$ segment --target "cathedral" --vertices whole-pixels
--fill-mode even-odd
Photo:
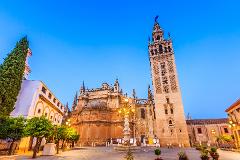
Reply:
[[[84,146],[96,145],[97,146],[105,145],[107,143],[115,144],[120,143],[123,136],[124,119],[119,112],[119,108],[123,106],[125,97],[129,99],[129,105],[134,108],[134,112],[129,120],[130,136],[138,145],[143,144],[150,145],[159,142],[161,146],[180,146],[189,147],[189,140],[186,122],[185,118],[180,88],[177,73],[171,37],[164,39],[164,32],[155,18],[155,21],[152,33],[152,40],[149,40],[148,45],[149,57],[151,72],[153,93],[148,87],[148,99],[138,99],[134,89],[131,97],[129,97],[123,93],[118,80],[115,81],[114,85],[110,85],[107,83],[103,83],[101,87],[92,89],[86,89],[84,82],[81,87],[79,95],[76,94],[72,109],[71,118],[71,123],[80,135],[79,145]]]
[[[127,97],[127,95],[122,93],[118,80],[116,80],[113,86],[112,86],[104,82],[100,88],[90,89],[86,89],[84,83],[83,84],[80,90],[80,95],[75,98],[72,109],[71,121],[72,125],[77,131],[80,135],[80,139],[78,144],[82,146],[91,146],[89,145],[100,146],[104,145],[108,142],[114,144],[121,143],[121,139],[123,138],[123,126],[124,122],[123,118],[119,112],[119,108],[121,108],[124,104],[124,99],[127,98],[129,99],[129,105],[134,108],[135,112],[130,118],[129,122],[130,124],[130,137],[134,138],[139,143],[143,143],[144,140],[148,141],[149,139],[153,144],[154,133],[153,129],[154,125],[155,111],[154,113],[153,97],[149,86],[148,91],[148,99],[138,99],[136,96],[135,90],[133,90],[133,94],[131,98]]]

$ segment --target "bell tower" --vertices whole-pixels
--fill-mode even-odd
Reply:
[[[148,48],[149,52],[149,57],[151,69],[152,82],[154,91],[154,98],[156,119],[155,126],[155,134],[160,141],[161,146],[166,146],[168,145],[189,147],[189,140],[185,118],[180,88],[177,73],[172,42],[170,35],[166,40],[164,37],[164,32],[157,21],[158,15],[155,19],[152,35],[152,40],[149,40]]]

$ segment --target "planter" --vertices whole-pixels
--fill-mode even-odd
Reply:
[[[219,157],[218,153],[212,153],[210,154],[213,159],[214,160],[218,160],[219,158]]]
[[[56,148],[55,150],[56,146],[54,143],[48,143],[44,145],[44,149],[43,150],[42,155],[55,155],[56,153]]]
[[[189,160],[187,158],[183,158],[179,157],[179,160]]]
[[[207,157],[201,157],[201,160],[209,160],[211,158]]]

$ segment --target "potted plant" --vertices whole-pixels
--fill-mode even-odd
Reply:
[[[213,159],[214,160],[218,160],[219,158],[219,154],[217,152],[217,148],[216,147],[212,147],[210,150],[210,154]]]
[[[184,151],[180,151],[178,154],[179,160],[188,160],[188,158],[185,152]]]
[[[154,150],[155,154],[156,156],[157,154],[157,158],[154,160],[164,160],[160,157],[161,153],[161,150],[158,148]]]
[[[203,153],[202,151],[200,157],[201,159],[202,160],[209,160],[208,153],[207,151],[203,151]]]

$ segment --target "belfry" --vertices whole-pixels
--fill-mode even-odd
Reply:
[[[156,17],[153,29],[152,36],[152,40],[149,40],[148,48],[149,52],[149,57],[151,69],[152,83],[153,84],[154,96],[155,110],[156,118],[154,128],[155,132],[155,136],[160,139],[161,146],[173,145],[174,146],[182,146],[186,147],[189,146],[189,140],[185,118],[180,88],[177,73],[172,42],[171,38],[165,39],[163,30],[160,26],[157,20],[158,17]]]

